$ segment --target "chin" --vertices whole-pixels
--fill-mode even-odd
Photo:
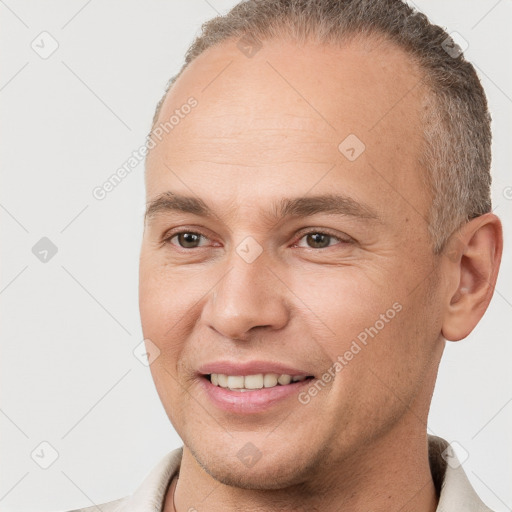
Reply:
[[[213,478],[223,484],[249,490],[275,490],[303,484],[312,473],[321,463],[320,459],[309,461],[304,459],[305,454],[298,449],[291,450],[268,450],[261,454],[261,458],[250,467],[243,464],[237,456],[237,452],[232,445],[227,450],[219,449],[213,451],[209,448],[203,451],[198,451],[188,447],[198,464]],[[216,444],[212,443],[210,447]]]

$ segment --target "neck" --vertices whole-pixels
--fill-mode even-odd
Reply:
[[[243,489],[223,484],[212,478],[197,462],[189,450],[184,446],[178,483],[176,487],[174,500],[177,512],[206,509],[210,512],[270,511],[295,512],[315,511],[330,512],[360,512],[370,510],[374,512],[387,512],[394,509],[403,512],[435,512],[438,499],[429,466],[427,434],[412,410],[410,416],[399,428],[392,430],[342,462],[327,464],[309,480],[295,486],[281,489],[263,490]],[[172,495],[168,493],[164,508],[165,512],[173,512]]]

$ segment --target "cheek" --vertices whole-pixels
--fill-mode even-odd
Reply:
[[[144,339],[150,339],[159,349],[159,356],[150,364],[150,370],[160,399],[173,425],[179,420],[180,416],[178,410],[186,398],[183,383],[189,378],[189,372],[185,371],[180,364],[187,346],[185,342],[190,336],[190,322],[187,323],[191,303],[188,296],[180,291],[179,285],[164,272],[157,269],[144,271],[139,289],[140,315]]]
[[[290,276],[290,287],[295,296],[299,299],[297,303],[303,303],[309,311],[309,315],[312,321],[310,327],[321,329],[332,356],[338,355],[350,342],[355,337],[366,328],[373,326],[381,314],[385,314],[393,306],[394,300],[393,294],[389,293],[389,278],[384,271],[371,271],[353,266],[340,266],[310,273],[302,271],[299,275]]]
[[[427,361],[430,357],[433,334],[427,330],[428,314],[424,310],[425,301],[407,295],[407,281],[402,272],[401,281],[398,274],[393,278],[384,272],[371,272],[353,267],[336,269],[332,276],[304,274],[294,282],[293,290],[306,304],[310,320],[308,325],[322,342],[322,346],[332,363],[326,370],[336,375],[333,387],[336,403],[341,399],[339,395],[359,397],[361,404],[368,402],[387,402],[389,393],[387,387],[406,390],[414,386],[414,382],[421,378]]]
[[[337,431],[343,431],[346,437],[337,441],[342,444],[350,445],[351,440],[359,442],[368,441],[382,430],[382,433],[407,413],[409,406],[422,391],[431,356],[426,348],[425,338],[418,327],[416,312],[407,309],[406,304],[389,308],[377,309],[378,315],[365,316],[364,307],[357,321],[349,319],[351,334],[338,341],[336,347],[331,346],[330,351],[337,365],[333,370],[336,374],[332,390],[326,397],[327,402],[324,409],[332,411],[332,422],[336,425]],[[388,322],[380,318],[382,313]]]
[[[343,364],[344,368],[340,375],[338,392],[353,396],[359,407],[365,409],[369,415],[392,417],[404,408],[404,404],[409,404],[422,387],[433,356],[435,338],[428,328],[427,315],[417,309],[415,304],[407,303],[395,301],[377,314],[367,318],[366,325],[359,325],[349,341],[344,341]]]
[[[175,271],[155,259],[148,257],[141,257],[139,280],[139,307],[144,335],[148,337],[155,336],[160,339],[167,333],[171,333],[174,328],[181,328],[180,323],[194,301],[193,283],[195,278],[183,278]]]
[[[161,273],[156,269],[147,264],[141,263],[139,283],[139,307],[143,331],[146,338],[152,338],[158,335],[161,330],[168,328],[165,313],[170,307],[169,301],[172,301],[173,294],[168,293],[167,287],[165,281],[160,278]]]
[[[204,271],[200,270],[192,271],[185,271],[171,267],[151,257],[141,257],[139,291],[139,305],[141,321],[144,338],[149,339],[156,344],[160,351],[159,357],[151,365],[151,371],[159,392],[163,392],[164,386],[168,392],[180,391],[172,389],[176,386],[176,378],[186,382],[191,378],[190,369],[183,367],[181,363],[188,358],[187,350],[193,349],[187,342],[192,336],[192,332],[197,325],[203,302],[201,298],[207,297],[207,291],[212,287],[208,283]]]

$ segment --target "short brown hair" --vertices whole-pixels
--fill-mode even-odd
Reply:
[[[193,60],[207,49],[229,40],[247,38],[262,41],[287,37],[302,43],[309,41],[331,44],[338,44],[358,36],[376,36],[391,41],[410,55],[424,75],[424,82],[429,91],[422,117],[424,146],[421,162],[427,170],[425,178],[433,199],[428,215],[428,223],[435,253],[439,253],[454,230],[467,221],[490,211],[491,120],[484,91],[474,68],[457,49],[449,35],[440,27],[431,23],[425,15],[416,11],[401,0],[247,0],[239,3],[226,14],[214,18],[203,24],[201,33],[189,47],[181,70],[168,82],[164,96],[157,105],[153,120],[154,128],[167,93],[181,74]]]

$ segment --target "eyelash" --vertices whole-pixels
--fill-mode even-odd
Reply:
[[[332,239],[334,239],[343,244],[352,243],[354,240],[347,235],[347,240],[333,234],[329,230],[321,229],[311,229],[304,232],[299,232],[300,236],[294,240],[293,247],[301,240],[308,235],[313,234],[319,234],[326,235]],[[207,235],[199,231],[187,230],[182,230],[171,233],[162,240],[163,245],[172,245],[183,251],[190,251],[194,249],[199,249],[203,247],[186,248],[172,243],[171,240],[181,234],[187,233],[201,236],[206,239],[209,239]],[[328,249],[333,246],[329,245],[329,246],[320,248],[308,247],[302,247],[305,248],[315,250],[315,251]]]

